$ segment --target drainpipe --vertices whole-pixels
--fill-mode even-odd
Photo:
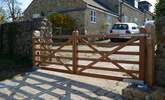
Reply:
[[[146,10],[144,8],[144,25],[146,21]]]

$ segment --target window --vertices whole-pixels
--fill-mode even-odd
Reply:
[[[91,10],[91,23],[96,23],[96,11],[95,10]]]
[[[132,29],[137,29],[137,27],[132,27]]]
[[[118,29],[123,30],[128,29],[128,25],[126,24],[115,24],[112,29]]]

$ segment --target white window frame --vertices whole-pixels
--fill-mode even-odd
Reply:
[[[90,19],[91,23],[96,23],[96,10],[91,10],[90,13]]]
[[[38,13],[36,13],[32,15],[32,17],[33,19],[38,18],[40,18],[42,16]]]

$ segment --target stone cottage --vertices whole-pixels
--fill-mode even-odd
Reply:
[[[109,33],[110,30],[113,24],[119,21],[120,14],[121,15],[124,22],[134,22],[136,21],[141,26],[144,21],[144,12],[143,12],[137,8],[133,7],[133,6],[126,2],[123,3],[121,7],[121,3],[117,0],[33,0],[29,7],[24,11],[25,20],[28,20],[44,16],[47,16],[52,13],[56,12],[63,13],[70,16],[70,17],[76,21],[78,29],[80,30],[80,32],[84,34],[89,33]],[[153,15],[149,15],[148,12],[145,16],[146,18],[151,19]],[[120,8],[122,8],[122,14],[119,13]],[[142,16],[143,17],[138,17],[138,16]]]
[[[149,20],[153,20],[154,15],[150,12],[150,8],[151,4],[150,3],[146,1],[134,0],[124,0],[126,1],[121,4],[122,10],[120,15],[122,16],[122,21],[125,22],[133,22],[138,24],[139,25],[144,25],[144,22]]]

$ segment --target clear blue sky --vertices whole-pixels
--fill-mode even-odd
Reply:
[[[32,1],[33,0],[17,0],[21,3],[21,7],[23,11],[25,10]],[[156,0],[140,0],[143,1],[149,1],[153,6],[151,8],[151,12],[155,11],[154,10],[154,6],[156,2]]]
[[[17,1],[21,3],[21,5],[20,5],[23,11],[27,8],[32,1],[33,0],[19,0]]]

